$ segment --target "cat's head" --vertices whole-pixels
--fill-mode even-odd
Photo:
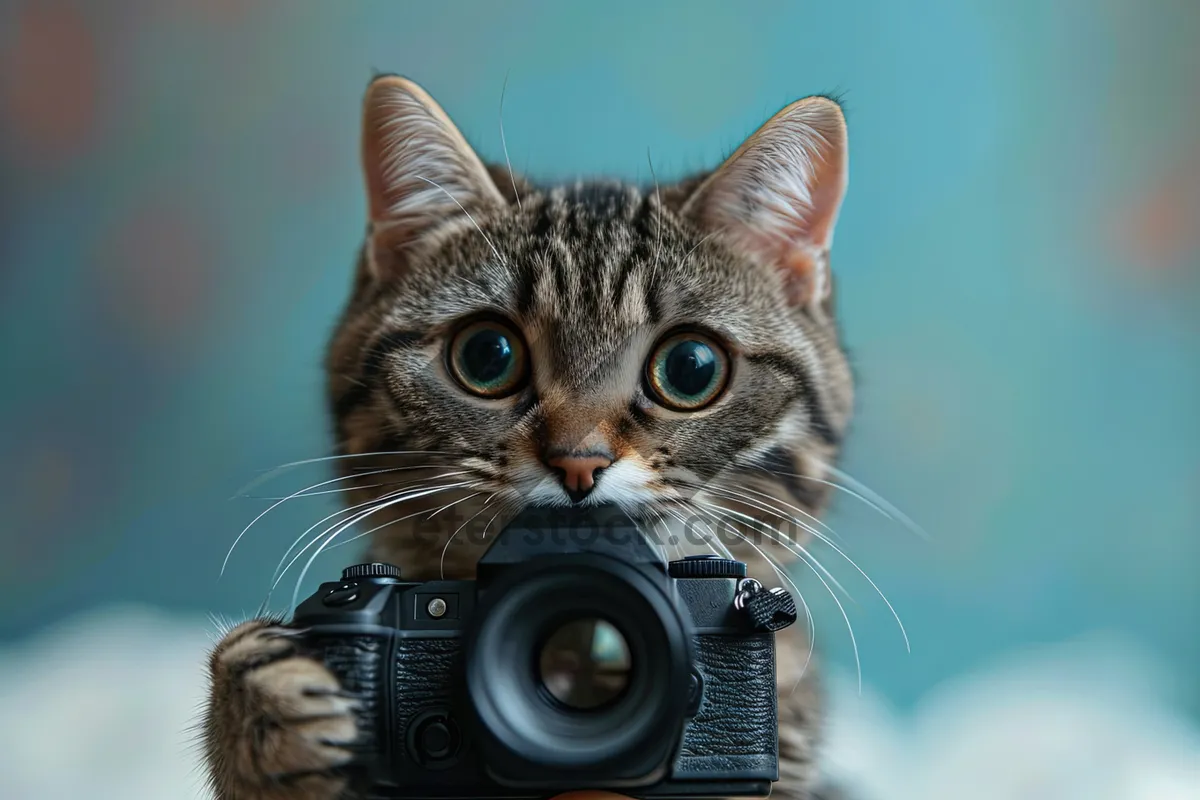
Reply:
[[[703,552],[704,526],[757,520],[819,512],[826,492],[824,465],[835,459],[852,407],[851,379],[834,322],[829,250],[847,179],[847,133],[839,105],[821,96],[803,99],[778,112],[714,172],[662,189],[602,181],[544,189],[483,164],[437,103],[410,80],[380,76],[365,97],[362,152],[370,218],[351,300],[335,333],[328,356],[329,390],[342,471],[356,486],[365,529],[374,528],[372,553],[405,563],[417,576],[436,569],[440,554],[460,573],[478,556],[486,525],[497,525],[524,505],[621,504],[652,524],[691,522],[682,545]],[[766,531],[754,533],[758,547],[774,547]],[[462,526],[462,541],[445,550],[446,539]]]

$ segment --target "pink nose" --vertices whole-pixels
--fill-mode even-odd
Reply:
[[[602,455],[567,455],[549,459],[547,463],[557,472],[566,492],[575,503],[581,502],[594,487],[597,474],[612,464],[612,459]]]

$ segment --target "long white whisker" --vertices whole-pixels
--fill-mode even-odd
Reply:
[[[810,533],[830,547],[864,577],[874,590],[888,607],[896,622],[902,635],[907,651],[911,653],[911,645],[904,625],[899,615],[885,594],[870,576],[847,554],[833,542],[818,531],[799,520],[794,519],[790,520],[802,526]],[[777,502],[789,508],[799,510],[789,503],[761,492],[757,492],[747,487],[738,486],[738,488],[752,493],[761,495],[771,501]],[[786,516],[775,509],[773,512],[782,516]]]
[[[456,504],[479,494],[479,493],[474,494],[443,506],[431,513],[427,519],[430,519],[438,513]],[[348,545],[362,537],[361,535],[357,535],[347,540],[330,545],[326,550],[331,550]],[[438,478],[442,478],[456,476],[464,474],[469,474],[469,471],[461,471],[463,472],[448,473],[423,480],[434,480]],[[481,485],[477,482],[465,484],[473,487]],[[377,499],[384,500],[393,495],[388,495]],[[366,533],[374,532],[380,528],[376,528]],[[419,487],[422,488],[431,488],[429,487]]]
[[[696,499],[697,504],[713,509],[718,509],[726,514],[735,516],[754,525],[772,541],[788,550],[802,560],[811,561],[815,568],[821,570],[829,580],[835,586],[849,599],[853,600],[852,596],[828,570],[807,549],[795,542],[788,542],[781,533],[772,529],[767,525],[751,516],[742,513],[719,505],[709,503]],[[771,511],[763,508],[777,518],[781,518],[780,514]],[[743,541],[749,541],[744,536]],[[747,502],[744,498],[740,502]],[[728,499],[739,500],[732,497]]]
[[[808,652],[806,658],[796,682],[792,687],[791,692],[795,691],[803,677],[811,661],[815,646],[815,623],[809,606],[802,592],[796,584],[778,562],[751,542],[748,537],[741,535],[734,524],[732,529],[735,534],[757,551],[774,571],[781,581],[790,585],[804,610],[810,631]],[[706,513],[720,525],[720,520],[713,514],[697,507],[697,512]],[[851,641],[855,644],[856,665],[858,664],[857,646],[851,629]],[[718,511],[729,511],[718,506],[713,508]],[[832,593],[829,585],[825,584],[826,588]],[[861,667],[859,673],[861,680]],[[835,595],[834,600],[838,602]],[[849,622],[847,617],[847,626]]]
[[[503,512],[504,508],[502,503],[501,508],[493,516],[484,527],[483,534],[481,538],[486,539],[487,533],[491,526]]]
[[[430,519],[442,512],[460,503],[482,494],[482,492],[477,492],[458,500],[445,504],[434,511],[425,519]]]
[[[731,560],[737,560],[725,544],[720,539],[719,533],[713,529],[707,520],[699,519],[698,521],[704,525],[708,532],[708,536],[701,536],[705,545],[716,554]],[[685,533],[689,530],[687,519],[677,513],[676,516],[683,524]],[[690,504],[687,509],[703,514],[703,510]]]
[[[396,485],[397,481],[388,482],[315,491],[307,491],[297,495],[295,499],[320,496]],[[449,467],[454,465],[448,464],[427,464],[423,465],[400,466],[388,468],[388,472],[400,472],[416,470],[429,470]],[[239,495],[240,499],[279,500],[285,499],[280,496],[265,496]],[[368,472],[359,469],[352,477],[359,477]]]
[[[796,691],[804,676],[811,662],[815,648],[815,621],[810,608],[803,596],[803,594],[798,592],[797,597],[804,611],[809,632],[809,645],[805,660],[796,679],[789,692],[789,696]]]
[[[721,231],[717,230],[711,232],[700,239],[680,260],[679,265],[683,265],[692,254],[701,246],[711,238]]]
[[[660,557],[666,560],[666,556],[663,542],[657,540],[657,525],[664,522],[662,515],[656,513],[654,519],[648,521],[650,527],[648,533],[643,526],[643,520],[639,519],[635,519],[635,524],[640,532],[649,544],[655,547]],[[668,539],[670,536],[670,531],[664,526],[664,531]]]
[[[506,73],[501,93],[499,117],[499,129],[502,147],[513,190],[517,203],[519,211],[523,211],[521,200],[513,172],[506,142],[503,120],[504,102],[509,75]]]
[[[279,561],[272,576],[271,592],[273,591],[282,575],[284,564],[293,551],[300,543],[306,537],[315,529],[335,517],[380,503],[412,490],[415,484],[468,474],[467,470],[460,470],[435,476],[407,481],[394,490],[361,503],[345,508],[338,509],[312,525],[297,537]],[[318,540],[324,533],[316,536]],[[268,593],[268,602],[271,597]]]
[[[899,521],[912,532],[927,541],[933,540],[930,534],[892,503],[869,487],[846,472],[832,465],[818,462],[824,469],[868,499],[872,500],[887,513]]]
[[[846,483],[847,485],[805,474],[768,469],[762,466],[758,468],[770,474],[789,476],[827,486],[851,496],[886,518],[899,523],[913,533],[926,541],[932,541],[930,534],[898,508],[872,489],[843,471],[827,463],[814,459],[812,460],[828,472]]]
[[[444,564],[447,551],[451,543],[454,539],[468,524],[481,515],[487,506],[487,500],[478,511],[461,524],[448,539],[442,551],[440,562],[440,573],[441,579],[445,580],[445,571]],[[494,491],[489,498],[494,497],[496,493]],[[471,497],[478,496],[479,493],[471,495]]]
[[[385,483],[378,483],[359,486],[352,486],[341,488],[307,492],[297,495],[295,499],[310,497],[314,497],[352,492],[356,490],[363,490],[380,488],[391,484]],[[268,495],[264,496],[243,494],[238,496],[238,499],[248,499],[255,500],[272,501],[285,499],[286,496],[274,495]],[[353,476],[358,478],[358,473]]]
[[[665,511],[681,523],[682,527],[681,532],[685,534],[688,528],[688,523],[686,519],[682,514],[675,510],[667,507]],[[674,542],[675,552],[678,554],[682,552],[679,544]],[[712,551],[716,553],[715,549],[711,543],[711,540],[705,540]],[[672,537],[668,529],[668,538]]]
[[[483,231],[474,218],[467,210],[452,194],[439,184],[427,178],[417,175],[416,178],[430,184],[444,193],[457,205],[471,222],[486,242],[501,264],[507,264],[507,260],[503,258],[489,237]]]
[[[657,238],[653,271],[657,273],[661,251],[662,239],[661,196],[659,186],[651,158],[649,147],[647,150],[647,159],[655,187],[655,196],[658,207],[659,218],[656,220]]]
[[[306,459],[285,464],[272,468],[245,485],[234,494],[232,499],[238,497],[283,471],[299,466],[330,461],[377,456],[420,455],[439,455],[452,456],[453,454],[447,451],[415,450],[413,451],[384,451],[338,455]]]
[[[842,537],[820,518],[805,510],[788,503],[788,507],[792,509],[807,519],[814,525],[818,526],[826,531],[832,537],[842,541]],[[774,496],[755,490],[743,483],[737,482],[731,482],[729,486],[740,490],[744,490],[765,497],[772,499],[779,499]],[[812,528],[799,522],[799,520],[794,520],[803,526],[808,531],[815,533],[816,531]]]
[[[302,495],[304,492],[334,483],[375,474],[382,474],[390,472],[395,468],[387,468],[352,476],[343,476],[327,480],[310,486],[277,501],[260,513],[238,534],[230,548],[222,564],[218,579],[222,576],[234,549],[251,527],[266,515],[283,503]]]
[[[398,522],[412,518],[426,512],[422,510],[398,519],[391,520],[373,528],[362,532],[329,547],[330,550],[350,544],[382,529]],[[462,483],[438,487],[428,493],[432,494],[449,489],[460,488],[479,488],[483,483],[476,481],[469,481]],[[405,501],[415,498],[404,498]]]
[[[433,478],[408,482],[404,487],[350,507],[339,509],[315,523],[294,540],[277,564],[272,576],[271,584],[262,605],[263,610],[268,607],[273,594],[285,574],[304,553],[335,527],[345,523],[351,526],[383,507],[390,505],[386,501],[397,498],[401,501],[412,499],[408,495],[431,487],[415,487],[411,484],[422,483]],[[290,554],[310,532],[327,521],[342,515],[346,515],[310,539],[295,555],[292,559],[288,560]],[[362,508],[368,508],[365,512],[353,513]]]
[[[391,500],[359,514],[353,519],[338,525],[334,531],[328,535],[308,559],[296,583],[292,599],[292,608],[296,607],[300,589],[307,572],[321,552],[341,533],[358,522],[388,507],[443,491],[472,485],[472,482],[459,482],[439,487],[417,490],[413,494]],[[426,512],[422,510],[401,518],[390,521],[368,531],[359,534],[347,541],[354,541],[387,526]],[[303,554],[302,550],[297,553],[284,572]]]

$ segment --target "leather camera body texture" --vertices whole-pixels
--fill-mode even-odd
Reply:
[[[777,708],[774,634],[755,627],[733,606],[739,580],[728,576],[661,577],[688,624],[692,662],[687,707],[662,767],[651,782],[608,781],[604,773],[560,787],[520,785],[501,779],[480,742],[477,723],[464,690],[466,630],[478,604],[480,585],[475,581],[406,582],[400,578],[398,569],[384,565],[362,565],[348,569],[342,580],[325,583],[296,609],[292,624],[304,629],[303,648],[335,672],[344,689],[361,697],[358,718],[360,736],[350,773],[357,791],[370,798],[407,798],[547,797],[560,790],[602,788],[642,797],[690,797],[767,796],[778,775]],[[522,669],[521,665],[484,664],[483,669]]]

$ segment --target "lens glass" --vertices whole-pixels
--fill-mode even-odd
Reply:
[[[576,710],[590,710],[606,705],[621,695],[629,683],[631,662],[628,644],[616,627],[602,619],[588,618],[571,621],[555,630],[542,647],[539,659],[540,679],[550,695],[563,704]]]

